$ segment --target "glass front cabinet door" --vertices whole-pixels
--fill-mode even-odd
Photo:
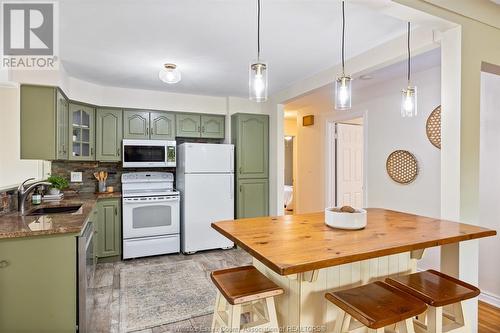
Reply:
[[[69,159],[72,160],[94,160],[94,128],[95,120],[94,122],[95,111],[92,107],[80,104],[70,103],[69,108],[69,140],[71,149]]]

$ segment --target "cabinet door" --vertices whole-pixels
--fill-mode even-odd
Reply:
[[[62,93],[57,89],[56,100],[57,98],[56,105],[57,120],[56,147],[56,158],[59,160],[64,160],[68,159],[68,154],[69,150],[68,143],[69,136],[68,129],[68,125],[69,103]]]
[[[136,111],[128,110],[124,112],[123,139],[149,139],[149,112],[145,111]]]
[[[123,120],[122,117],[122,110],[118,109],[97,109],[96,114],[96,160],[101,161],[121,161],[121,141],[123,136],[122,129]]]
[[[238,178],[268,178],[268,159],[269,139],[268,128],[269,120],[267,115],[261,115],[239,114],[237,120],[237,127],[238,136],[236,145],[237,165]]]
[[[175,140],[175,114],[166,112],[150,112],[150,138],[160,140]]]
[[[201,137],[206,138],[218,138],[223,139],[225,135],[225,116],[201,115]]]
[[[269,216],[268,207],[269,203],[268,184],[268,179],[246,179],[237,181],[237,218],[248,218],[264,216]]]
[[[0,239],[0,332],[75,332],[77,308],[77,249],[75,236],[53,235],[49,235],[41,237],[33,237],[5,239]]]
[[[187,137],[196,138],[200,137],[201,126],[200,122],[202,118],[198,115],[188,114],[176,114],[176,133],[178,137]]]
[[[109,200],[102,200],[98,201],[97,206],[98,212],[97,216],[98,249],[97,253],[98,257],[102,257],[117,256],[121,254],[121,218],[120,203],[119,199],[111,199]]]
[[[69,103],[69,139],[71,148],[69,158],[71,160],[95,160],[94,150],[95,142],[94,140],[95,136],[94,130],[95,122],[95,111],[92,107],[85,105],[73,103]]]

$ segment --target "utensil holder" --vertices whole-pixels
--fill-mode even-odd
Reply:
[[[106,181],[102,180],[104,181],[99,181],[98,184],[98,192],[106,192]]]

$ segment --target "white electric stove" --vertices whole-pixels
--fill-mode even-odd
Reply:
[[[178,253],[180,249],[180,193],[173,188],[174,178],[173,173],[159,172],[134,172],[121,174],[122,185],[123,231],[123,259],[173,253]]]

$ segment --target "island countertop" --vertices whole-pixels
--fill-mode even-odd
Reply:
[[[85,222],[92,211],[98,199],[121,197],[121,193],[99,194],[89,193],[74,195],[66,195],[63,200],[56,202],[45,202],[40,205],[31,207],[28,211],[35,208],[55,206],[62,206],[83,205],[77,212],[71,213],[47,214],[49,215],[33,216],[21,215],[17,212],[7,213],[0,216],[0,239],[24,237],[30,237],[44,235],[64,234],[73,233],[80,233],[85,226]]]
[[[496,235],[496,231],[466,224],[375,208],[368,209],[367,226],[361,230],[342,230],[330,228],[324,224],[324,213],[320,213],[244,219],[216,222],[212,224],[213,228],[234,242],[258,260],[280,275],[289,275],[394,254]]]

